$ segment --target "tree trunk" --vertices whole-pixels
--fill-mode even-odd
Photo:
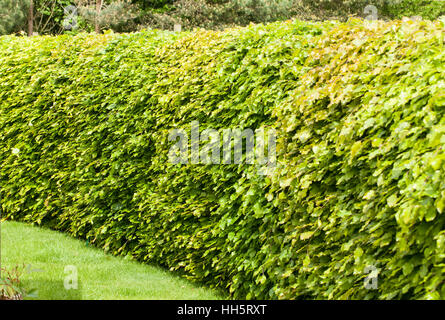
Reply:
[[[96,0],[96,12],[95,27],[95,31],[96,33],[100,33],[99,17],[101,9],[102,0]]]
[[[32,36],[33,35],[34,25],[34,5],[33,0],[30,0],[30,2],[28,14],[28,36]]]

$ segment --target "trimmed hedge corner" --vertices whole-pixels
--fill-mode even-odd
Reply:
[[[227,288],[235,298],[260,299],[358,299],[445,298],[445,116],[445,58],[443,21],[371,22],[351,19],[348,23],[287,22],[237,28],[219,32],[199,30],[189,33],[146,31],[140,33],[21,38],[12,36],[0,37],[0,173],[1,203],[6,218],[45,225],[84,238],[115,255],[127,255],[142,261],[158,263],[214,287]],[[278,167],[263,177],[255,165],[216,165],[170,164],[168,133],[171,128],[189,128],[191,121],[199,121],[200,128],[276,128]],[[368,289],[364,286],[369,270],[378,270],[378,289]]]

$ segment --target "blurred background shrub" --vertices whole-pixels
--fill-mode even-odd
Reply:
[[[368,14],[364,8],[371,5],[375,7],[377,18],[387,20],[406,17],[419,16],[425,19],[435,19],[445,14],[445,1],[436,0],[293,0],[136,0],[0,0],[0,34],[7,34],[25,31],[29,22],[29,1],[33,2],[34,14],[32,18],[34,31],[39,34],[59,34],[63,33],[101,31],[108,29],[118,32],[131,32],[149,28],[173,30],[174,24],[180,24],[183,30],[190,30],[194,28],[219,29],[238,25],[243,26],[253,23],[265,23],[293,19],[322,21],[327,20],[336,20],[345,21],[351,16],[365,18]],[[67,30],[63,24],[67,17],[67,13],[64,8],[70,6],[77,6],[77,19],[76,28]]]

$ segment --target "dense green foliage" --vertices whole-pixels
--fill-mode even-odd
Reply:
[[[141,33],[22,38],[0,37],[0,184],[4,214],[10,219],[42,224],[88,240],[111,253],[131,256],[141,261],[156,262],[213,286],[227,288],[236,298],[444,298],[445,192],[445,65],[443,22],[365,22],[354,20],[344,23],[315,23],[291,22],[232,29],[221,32],[199,30],[191,33],[147,31]],[[202,129],[275,127],[278,134],[278,167],[265,176],[259,175],[256,165],[173,165],[168,160],[170,128],[186,128],[197,119]],[[379,268],[378,290],[363,288],[368,266]]]

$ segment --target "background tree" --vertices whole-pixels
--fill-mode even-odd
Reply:
[[[28,36],[32,36],[34,32],[34,4],[33,0],[29,0],[29,5],[27,21],[28,23]]]
[[[33,0],[35,9],[34,12],[34,29],[37,33],[42,34],[51,34],[53,35],[60,34],[66,31],[63,26],[63,22],[66,17],[66,13],[64,9],[74,4],[73,0]]]
[[[96,9],[95,26],[95,31],[96,33],[100,33],[100,29],[99,18],[101,12],[101,8],[103,3],[103,0],[96,0]]]
[[[27,17],[27,11],[29,3],[29,0],[0,0],[0,35],[9,34],[21,31],[24,31],[24,27],[26,23]]]
[[[137,16],[138,7],[129,0],[107,0],[109,1],[101,0],[76,0],[75,2],[80,16],[89,24],[93,26],[96,33],[100,33],[104,29],[111,29],[120,32],[129,31],[133,31],[137,28],[134,25],[133,21]]]
[[[32,0],[33,6],[29,6],[31,0],[0,0],[0,34],[14,33],[20,31],[27,31],[29,35],[33,33],[57,35],[66,32],[63,23],[67,16],[65,8],[73,5],[77,7],[78,21],[77,28],[68,32],[91,31],[100,32],[105,29],[111,29],[117,32],[133,32],[144,28],[173,29],[174,24],[181,24],[184,30],[189,30],[197,27],[209,29],[219,29],[239,25],[246,25],[250,23],[264,23],[295,18],[302,20],[325,20],[329,19],[346,20],[351,16],[366,18],[365,7],[370,4],[369,0]],[[439,0],[373,0],[372,4],[377,8],[378,19],[400,19],[405,16],[421,16],[426,19],[435,19],[445,14],[445,1]]]

